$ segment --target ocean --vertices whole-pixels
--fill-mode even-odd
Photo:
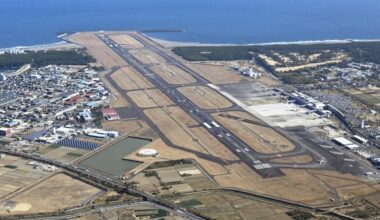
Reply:
[[[213,0],[52,0],[0,0],[0,48],[54,43],[58,41],[56,37],[59,33],[66,32],[108,30],[185,30],[181,32],[148,33],[154,37],[173,41],[207,43],[229,43],[238,44],[320,40],[345,39],[380,39],[380,0],[374,0]]]

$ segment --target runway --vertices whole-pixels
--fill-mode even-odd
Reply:
[[[145,120],[169,146],[185,151],[191,152],[202,158],[202,157],[223,164],[238,162],[243,162],[253,169],[264,178],[279,176],[284,175],[279,168],[321,168],[332,169],[332,165],[342,165],[335,163],[336,159],[330,154],[326,156],[326,151],[320,150],[320,146],[306,138],[300,138],[300,136],[294,135],[298,138],[289,135],[287,131],[279,128],[272,128],[293,142],[297,146],[294,150],[289,152],[277,154],[264,154],[256,152],[249,147],[245,142],[241,140],[221,125],[215,122],[211,115],[212,111],[205,111],[200,109],[193,103],[176,89],[179,85],[172,85],[168,83],[150,69],[148,65],[142,63],[130,54],[128,50],[123,48],[112,40],[110,37],[104,34],[98,34],[97,36],[132,67],[146,78],[158,89],[165,94],[178,106],[203,126],[217,139],[239,158],[239,161],[226,161],[214,156],[195,151],[179,146],[174,145],[156,126],[153,122],[142,113],[141,109],[134,107],[134,110],[138,112],[138,117]],[[165,59],[167,64],[174,65],[186,72],[196,79],[196,85],[208,85],[209,83],[206,79],[184,65],[176,59],[162,50],[148,43],[149,39],[143,39],[139,35],[131,33],[130,35],[140,42],[145,48],[154,51]],[[305,164],[292,164],[270,163],[269,160],[275,158],[299,155],[301,154],[308,154],[315,158],[313,162]],[[134,103],[108,74],[107,78],[130,103]],[[235,104],[231,107],[222,110],[224,111],[233,110],[245,111]],[[303,132],[300,130],[292,131],[292,135],[298,132]],[[354,173],[358,173],[361,171],[355,170]],[[349,161],[343,161],[347,163],[353,163]]]

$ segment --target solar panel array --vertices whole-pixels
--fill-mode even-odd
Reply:
[[[77,148],[81,149],[92,150],[97,148],[101,145],[95,143],[78,140],[72,139],[65,139],[58,142],[57,143],[57,144],[68,147]]]
[[[41,137],[47,133],[49,131],[44,129],[42,130],[40,130],[36,131],[24,136],[23,138],[30,141],[33,141]]]

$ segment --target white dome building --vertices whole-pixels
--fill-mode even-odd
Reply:
[[[155,157],[159,155],[157,154],[159,154],[157,150],[153,149],[143,149],[138,152],[138,156],[143,157]]]

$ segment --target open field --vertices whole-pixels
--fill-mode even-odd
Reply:
[[[139,108],[149,108],[162,106],[173,105],[175,104],[164,94],[159,90],[157,89],[150,89],[148,90],[139,90],[128,92],[127,94]]]
[[[216,176],[215,179],[221,186],[230,187],[234,187],[253,191],[291,200],[296,201],[304,202],[308,204],[318,204],[331,202],[330,198],[334,197],[329,188],[328,188],[316,178],[311,175],[305,170],[299,170],[285,169],[281,170],[287,175],[280,177],[276,177],[268,179],[263,179],[245,164],[234,164],[229,166],[230,175],[224,175]]]
[[[71,148],[62,146],[58,148],[48,152],[49,153],[44,154],[44,157],[55,160],[67,163],[71,162],[88,153],[89,151],[83,149],[73,148]]]
[[[124,67],[111,74],[111,76],[114,81],[117,82],[120,87],[121,88],[125,90],[146,89],[155,87],[147,80],[147,79],[130,67]]]
[[[265,219],[269,219],[288,220],[292,219],[285,213],[290,210],[287,208],[242,197],[236,194],[217,192],[212,192],[208,193],[198,194],[174,198],[173,201],[178,205],[193,210],[195,210],[212,219],[223,219],[227,220],[234,219],[244,220]]]
[[[181,69],[176,66],[172,65],[155,65],[157,66],[152,66],[151,69],[153,71],[159,76],[164,79],[167,83],[176,85],[181,84],[186,84],[195,83],[196,81],[193,77]]]
[[[207,87],[203,86],[191,86],[187,87],[182,87],[178,88],[178,92],[179,91],[185,96],[189,99],[200,108],[203,109],[214,109],[227,108],[232,106],[232,103],[225,98],[221,95],[213,90]]]
[[[49,175],[49,173],[44,171],[32,168],[34,167],[26,164],[30,161],[13,156],[7,155],[5,157],[0,159],[0,200],[7,196],[11,195],[13,193],[23,189],[23,188],[35,183],[39,181],[45,177]]]
[[[201,142],[203,142],[206,149],[210,155],[213,155],[222,158],[226,160],[238,160],[239,158],[226,147],[212,135],[204,128],[202,127],[195,127],[190,129],[197,137]]]
[[[174,117],[179,121],[188,127],[193,126],[199,125],[200,124],[191,117],[183,110],[180,107],[176,106],[171,106],[165,108],[168,112],[168,113]]]
[[[90,54],[95,57],[96,60],[106,68],[109,69],[116,66],[123,66],[128,64],[110,48],[101,41],[95,34],[95,33],[86,32],[82,32],[80,33],[76,33],[70,36],[69,35],[69,40],[73,42],[81,45],[87,48]]]
[[[220,64],[204,63],[200,64],[196,63],[193,63],[188,66],[190,66],[202,76],[212,83],[217,84],[222,84],[237,83],[245,79],[243,78],[245,77],[241,76],[238,72],[231,71],[228,66]]]
[[[121,88],[125,90],[146,89],[155,87],[145,78],[145,77],[140,74],[130,67],[124,67],[111,74],[111,78],[116,82],[117,82],[120,87]]]
[[[53,176],[17,195],[9,199],[11,201],[15,203],[15,208],[19,204],[23,204],[24,210],[20,209],[19,207],[13,211],[12,208],[8,211],[13,214],[25,212],[31,213],[48,212],[56,211],[60,209],[77,206],[80,205],[88,199],[96,194],[101,192],[101,190],[68,176],[64,174],[57,174]],[[0,208],[0,214],[5,214],[6,210]]]
[[[143,48],[143,45],[135,39],[132,37],[128,35],[123,34],[125,35],[117,34],[119,35],[109,35],[110,38],[118,44],[127,49],[130,49]]]
[[[160,109],[150,109],[143,112],[157,125],[161,132],[175,144],[195,151],[216,156],[227,160],[231,160],[238,159],[232,152],[210,134],[207,130],[202,127],[187,128],[174,114],[168,114],[164,110]]]
[[[102,127],[107,130],[110,130],[119,131],[121,135],[122,134],[128,133],[133,131],[142,127],[139,121],[137,120],[129,120],[127,121],[119,120],[117,121],[106,121],[102,122]]]
[[[290,151],[294,149],[295,147],[291,142],[271,128],[267,126],[262,125],[258,120],[249,114],[244,112],[240,112],[234,111],[235,112],[215,113],[212,115],[215,119],[215,120],[223,125],[234,134],[249,145],[254,151],[261,153],[277,153]]]
[[[150,50],[146,49],[139,49],[137,50],[131,50],[129,51],[133,57],[134,57],[142,63],[145,64],[155,64],[164,63],[166,62],[164,58],[163,58],[158,54]]]
[[[153,121],[160,131],[172,142],[177,145],[182,146],[197,151],[207,153],[194,139],[191,132],[188,129],[184,128],[183,123],[160,108],[144,110],[144,114],[146,114],[149,119]]]

